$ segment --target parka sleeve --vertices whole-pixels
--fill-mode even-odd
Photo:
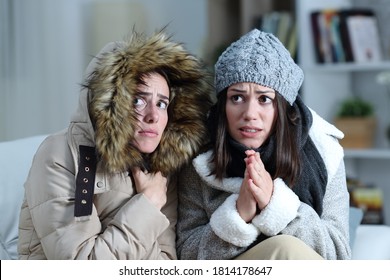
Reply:
[[[34,229],[47,259],[176,259],[175,244],[175,233],[176,211],[172,210],[166,212],[174,213],[170,218],[161,212],[169,208],[176,208],[176,189],[169,194],[165,208],[160,211],[152,205],[144,195],[139,194],[127,199],[119,209],[115,209],[116,213],[106,214],[111,218],[104,217],[94,205],[90,216],[83,219],[74,219],[74,205],[75,175],[72,169],[73,164],[69,149],[56,149],[53,143],[49,141],[40,148],[35,157],[25,186],[26,190],[26,200]]]

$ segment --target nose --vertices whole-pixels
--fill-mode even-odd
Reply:
[[[157,123],[159,119],[158,109],[157,107],[152,105],[153,104],[148,104],[144,110],[144,121],[148,123]]]
[[[251,99],[250,101],[246,103],[246,107],[244,109],[243,116],[245,120],[252,120],[256,119],[258,115],[258,111],[259,109],[257,101]]]

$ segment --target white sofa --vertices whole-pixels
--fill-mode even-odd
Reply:
[[[23,199],[23,185],[28,173],[32,160],[34,154],[39,145],[46,136],[37,136],[5,142],[0,142],[0,212],[2,216],[0,220],[0,259],[17,259],[17,250],[18,224],[20,207]]]
[[[35,151],[46,136],[42,135],[5,142],[0,142],[0,213],[2,213],[0,221],[0,259],[17,259],[17,248],[18,228],[19,212],[23,197],[23,185],[28,173]],[[351,214],[351,234],[354,240],[352,254],[353,259],[385,259],[390,260],[390,227],[381,225],[359,225],[359,217],[356,218]]]

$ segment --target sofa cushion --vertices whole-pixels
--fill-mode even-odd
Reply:
[[[20,207],[23,199],[24,191],[23,185],[25,181],[29,171],[33,157],[39,145],[46,136],[41,135],[12,141],[0,142],[0,212],[2,216],[0,220],[0,259],[18,259],[17,249],[18,231],[18,226]]]
[[[356,237],[352,251],[352,259],[357,260],[390,260],[390,226],[386,225],[371,225],[361,224],[357,229],[356,233]]]

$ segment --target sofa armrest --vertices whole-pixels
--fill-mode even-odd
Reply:
[[[2,216],[0,220],[0,259],[18,259],[17,249],[19,216],[20,208],[23,200],[24,190],[23,186],[28,174],[32,161],[34,155],[38,147],[46,136],[36,136],[4,142],[0,142],[0,212]]]
[[[384,225],[369,225],[363,224],[359,225],[356,231],[356,235],[352,249],[352,259],[359,260],[390,260],[390,226]]]

